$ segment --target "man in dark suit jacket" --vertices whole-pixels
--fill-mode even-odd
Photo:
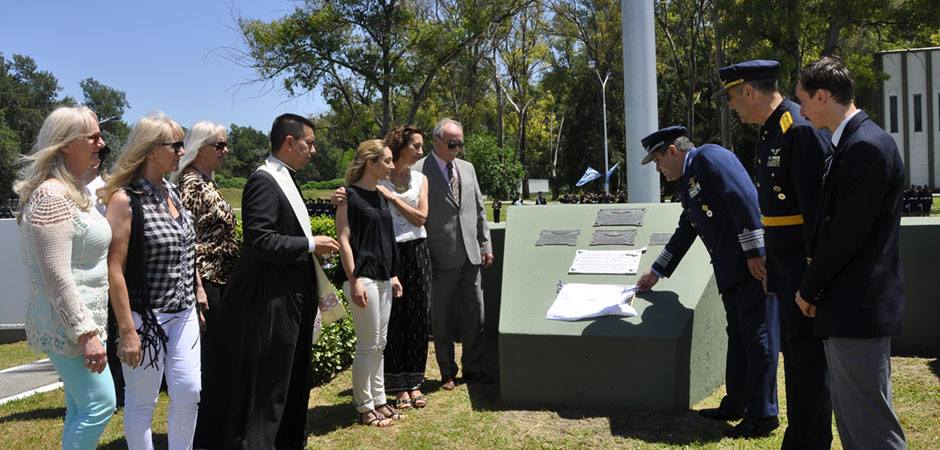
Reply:
[[[305,447],[304,431],[309,393],[307,382],[311,358],[312,329],[317,307],[317,299],[312,255],[338,251],[337,240],[326,236],[312,236],[308,214],[292,174],[307,164],[315,152],[313,123],[299,115],[285,114],[276,119],[271,131],[272,155],[248,179],[243,194],[244,247],[239,262],[228,284],[218,322],[219,339],[214,339],[210,351],[207,377],[213,381],[204,392],[196,446],[230,449],[301,449]]]
[[[781,449],[830,449],[832,437],[832,411],[828,386],[828,375],[822,339],[814,335],[814,320],[804,316],[793,299],[809,256],[809,246],[815,221],[821,179],[830,150],[829,135],[818,132],[800,113],[799,105],[782,96],[777,87],[779,63],[773,60],[752,60],[720,68],[719,73],[730,108],[736,112],[742,122],[761,126],[756,151],[757,158],[754,170],[763,224],[765,228],[767,276],[764,281],[765,288],[779,301],[781,345],[784,361],[788,423]]]
[[[841,60],[824,58],[803,68],[797,88],[803,114],[817,127],[831,130],[835,150],[823,176],[821,196],[811,247],[813,256],[803,276],[795,299],[804,315],[815,318],[815,334],[825,339],[824,347],[831,374],[831,397],[841,441],[845,449],[906,448],[903,432],[891,405],[890,356],[891,336],[900,334],[903,309],[903,289],[899,250],[899,230],[905,169],[894,140],[853,104],[854,81]]]

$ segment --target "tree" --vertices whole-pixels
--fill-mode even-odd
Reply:
[[[466,148],[463,158],[472,163],[475,168],[478,182],[483,193],[492,198],[507,199],[517,192],[517,184],[523,180],[524,171],[520,163],[514,160],[513,150],[509,148],[501,148],[497,146],[496,138],[489,134],[478,133],[466,136]]]
[[[263,163],[270,152],[270,140],[266,134],[249,126],[242,126],[231,124],[227,136],[227,140],[230,150],[223,165],[217,170],[218,174],[228,177],[241,177],[246,178]]]
[[[87,78],[80,81],[79,85],[83,93],[83,105],[96,112],[100,121],[104,121],[100,126],[105,142],[113,151],[103,163],[106,166],[110,166],[117,158],[118,151],[123,147],[130,130],[128,124],[122,120],[123,114],[130,105],[127,100],[125,92],[105,85],[92,78]]]
[[[57,80],[51,73],[39,70],[35,62],[27,56],[14,54],[11,60],[7,60],[0,54],[0,126],[0,198],[13,197],[12,184],[16,176],[16,160],[20,155],[29,153],[45,118],[61,102],[57,99],[60,89]]]
[[[518,10],[533,0],[435,2],[396,0],[380,0],[365,2],[354,0],[308,0],[287,17],[267,23],[243,18],[238,18],[238,25],[248,49],[233,56],[237,61],[255,70],[258,76],[255,81],[282,81],[285,88],[292,96],[323,87],[325,97],[337,100],[361,121],[371,121],[377,125],[381,134],[387,132],[391,124],[401,120],[411,124],[428,96],[439,71],[475,42],[487,38],[490,30],[512,17]],[[399,99],[404,100],[403,111],[395,111]]]

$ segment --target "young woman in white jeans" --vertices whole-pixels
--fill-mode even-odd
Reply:
[[[353,397],[360,424],[381,427],[389,426],[402,417],[386,400],[384,384],[384,349],[393,296],[400,297],[403,290],[398,280],[398,257],[393,222],[387,201],[379,191],[378,181],[388,178],[393,168],[392,153],[382,140],[374,139],[359,144],[356,157],[346,172],[347,201],[337,207],[336,224],[342,264],[345,276],[344,291],[352,303],[352,317],[357,338],[356,351],[352,369],[353,375]]]

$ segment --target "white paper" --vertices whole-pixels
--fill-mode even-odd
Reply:
[[[636,317],[637,313],[630,303],[636,292],[636,285],[620,285],[568,283],[561,288],[554,302],[546,313],[546,319],[553,320],[572,321],[609,315],[628,317]]]
[[[645,248],[638,250],[577,250],[574,260],[569,269],[569,273],[576,274],[636,274],[638,270],[640,259]]]

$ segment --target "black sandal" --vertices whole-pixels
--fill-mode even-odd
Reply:
[[[428,402],[424,395],[411,396],[411,404],[414,408],[418,409],[423,408],[427,406]]]
[[[374,410],[363,413],[359,413],[358,424],[366,426],[372,426],[380,428],[387,427],[394,425],[394,421],[390,418],[386,417],[382,414]]]

